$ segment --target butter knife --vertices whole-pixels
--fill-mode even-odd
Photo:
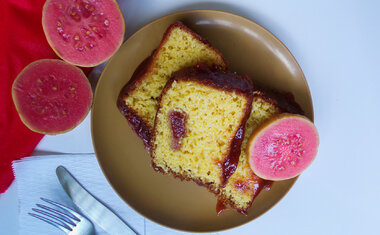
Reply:
[[[124,234],[138,234],[128,226],[124,221],[92,195],[80,184],[66,168],[62,166],[57,166],[56,173],[58,178],[62,186],[68,195],[77,206],[82,210],[87,213],[88,217],[97,224],[104,230],[108,233],[113,235]]]

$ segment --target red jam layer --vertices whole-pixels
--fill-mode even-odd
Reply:
[[[233,139],[232,139],[230,151],[227,157],[223,163],[222,166],[222,173],[223,177],[222,181],[222,185],[225,186],[228,180],[235,171],[236,171],[239,160],[239,159],[241,152],[241,146],[244,136],[244,128],[243,126],[239,126],[239,127]]]
[[[186,123],[187,115],[185,112],[181,111],[171,110],[169,113],[169,118],[171,127],[172,135],[172,141],[171,146],[173,150],[177,150],[181,148],[182,144],[182,140],[186,135]]]

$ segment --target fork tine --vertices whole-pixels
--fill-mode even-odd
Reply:
[[[60,208],[63,210],[64,210],[69,214],[70,214],[69,218],[70,217],[78,221],[80,221],[80,219],[81,215],[70,208],[63,205],[54,201],[44,198],[41,197],[40,199],[44,201]]]
[[[79,222],[80,220],[80,219],[70,213],[65,213],[61,211],[54,209],[50,207],[46,206],[42,204],[35,204],[39,207],[46,210],[60,215],[66,218],[67,217],[68,217],[74,220]],[[70,220],[70,222],[74,222],[72,221]]]
[[[68,233],[72,231],[72,229],[65,224],[58,221],[58,222],[52,220],[44,217],[37,214],[31,213],[27,213],[31,216],[41,220],[50,224],[51,225],[55,226],[55,227],[60,229],[65,232]]]
[[[68,218],[64,216],[56,214],[53,214],[46,211],[35,208],[32,208],[32,210],[36,212],[44,215],[48,217],[53,218],[61,222],[68,224],[72,225],[71,226],[75,226],[75,223]],[[69,225],[68,226],[70,227]]]

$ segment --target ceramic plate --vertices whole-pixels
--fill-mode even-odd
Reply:
[[[255,83],[280,90],[292,92],[308,117],[313,120],[313,111],[312,102],[308,86],[302,71],[296,61],[286,47],[271,33],[259,25],[245,18],[229,13],[211,10],[192,10],[172,14],[156,20],[143,27],[127,40],[109,62],[98,82],[94,97],[94,103],[92,113],[92,135],[95,151],[100,165],[108,181],[123,200],[143,216],[162,225],[175,229],[194,232],[215,232],[235,227],[251,221],[266,212],[282,198],[294,184],[295,179],[275,183],[270,191],[261,192],[248,211],[248,217],[240,214],[233,210],[224,211],[219,217],[216,213],[216,197],[205,189],[192,182],[183,182],[170,176],[163,175],[154,171],[151,166],[150,157],[144,148],[142,141],[133,133],[126,120],[120,113],[116,105],[116,100],[121,89],[130,78],[136,68],[159,44],[164,32],[169,25],[179,20],[206,39],[223,54],[229,65],[230,70],[249,75]]]

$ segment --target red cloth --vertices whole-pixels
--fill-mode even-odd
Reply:
[[[44,35],[41,21],[42,17],[42,10],[45,0],[0,0],[0,193],[4,192],[12,182],[14,178],[11,166],[11,161],[30,155],[43,136],[30,130],[22,123],[14,106],[11,94],[12,83],[20,71],[28,64],[38,59],[47,58],[58,58],[50,47]]]

